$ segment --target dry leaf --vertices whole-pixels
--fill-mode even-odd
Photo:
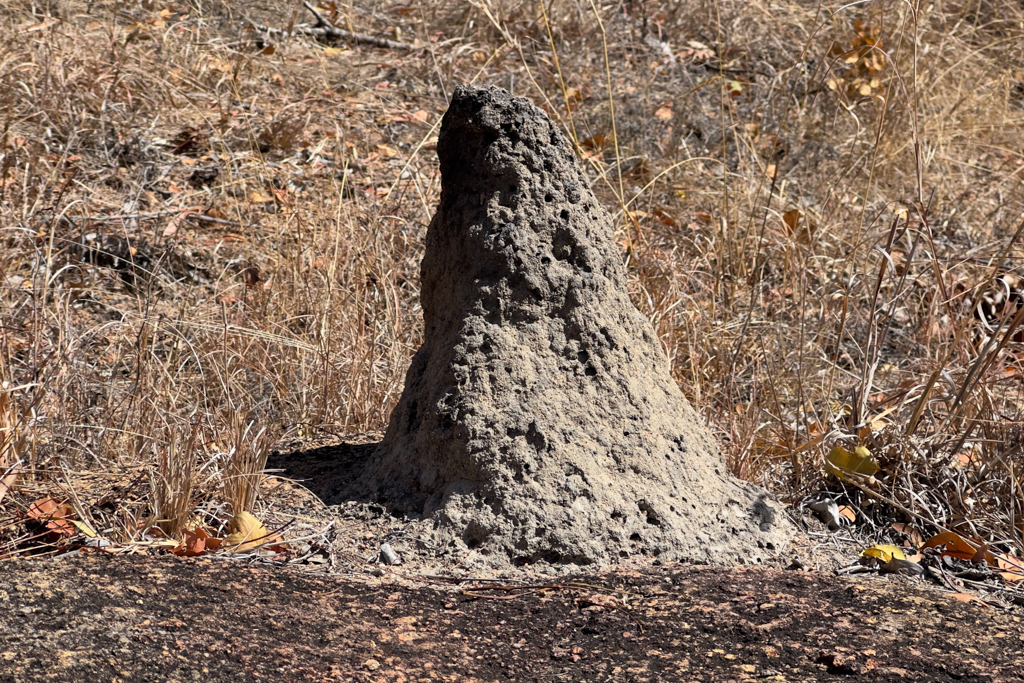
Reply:
[[[183,541],[176,546],[172,551],[175,555],[189,557],[200,555],[208,551],[219,549],[224,544],[224,539],[217,538],[212,536],[201,526],[193,530],[186,531]]]
[[[841,446],[835,446],[826,457],[825,467],[828,472],[833,474],[842,480],[846,480],[851,475],[873,476],[880,469],[867,448],[863,446],[857,446],[852,454]]]
[[[52,532],[62,536],[75,536],[75,527],[69,523],[69,519],[74,513],[72,508],[65,504],[59,504],[48,496],[32,503],[29,507],[26,514],[32,519],[41,523],[45,523],[46,527]]]
[[[188,215],[193,214],[202,213],[202,207],[192,207],[184,210],[174,216],[162,232],[162,237],[171,237],[175,235],[179,227]]]
[[[97,538],[97,533],[85,522],[73,519],[67,519],[67,521],[74,525],[82,534],[90,538]]]
[[[796,209],[787,210],[783,215],[783,220],[785,224],[789,229],[790,233],[794,233],[799,223],[801,215],[800,211]]]
[[[236,546],[233,550],[240,551],[251,550],[264,545],[273,544],[280,544],[282,540],[280,536],[272,533],[253,514],[246,512],[240,512],[231,519],[228,525],[229,534],[225,540],[228,545]]]
[[[980,542],[970,542],[954,532],[943,532],[932,537],[922,545],[922,549],[937,547],[941,545],[945,547],[941,554],[950,556],[965,560],[973,560],[977,556],[984,559],[990,566],[997,566],[996,559],[993,553],[989,552],[984,544]],[[980,551],[984,555],[979,555]]]
[[[857,514],[855,510],[850,506],[845,505],[843,506],[839,506],[838,511],[840,516],[848,520],[850,524],[856,523]]]
[[[1013,558],[997,557],[997,564],[1000,570],[999,573],[1003,580],[1009,583],[1013,583],[1024,580],[1024,562],[1018,558]]]
[[[665,105],[660,107],[655,111],[655,115],[659,120],[664,121],[668,121],[672,119],[674,115],[674,113],[670,105]]]
[[[878,559],[885,563],[887,563],[894,559],[899,560],[905,560],[907,559],[902,549],[894,545],[889,545],[877,544],[863,550],[860,554],[863,557],[873,557]]]
[[[919,531],[915,529],[912,525],[903,523],[895,523],[890,526],[897,532],[905,535],[913,546],[918,548],[923,544],[923,539]]]
[[[985,602],[976,596],[966,593],[961,592],[953,594],[952,597],[961,602],[968,603],[976,602],[986,606],[989,606]]]

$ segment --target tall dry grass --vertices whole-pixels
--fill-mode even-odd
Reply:
[[[415,51],[387,50],[260,33],[253,24],[288,29],[296,3],[33,3],[4,0],[0,36],[0,301],[0,365],[37,450],[28,477],[36,488],[84,495],[102,535],[133,539],[145,520],[221,510],[224,480],[245,483],[262,462],[257,452],[239,472],[224,457],[247,430],[269,438],[379,429],[385,424],[421,332],[417,298],[419,249],[439,188],[433,141],[449,93],[458,82],[493,83],[530,97],[558,120],[575,144],[616,224],[634,300],[656,325],[680,384],[720,434],[732,469],[794,501],[823,488],[842,493],[823,473],[823,457],[833,445],[869,444],[884,470],[876,484],[846,493],[873,525],[900,518],[928,529],[950,527],[1009,549],[1022,546],[1021,363],[1014,274],[1020,271],[1021,246],[1014,236],[1024,213],[1024,8],[1013,2],[819,4],[795,2],[454,2],[321,6],[337,27],[417,44]],[[81,483],[102,472],[114,478],[167,461],[168,466],[115,493]],[[195,487],[178,486],[185,469],[170,471],[168,455],[187,462]],[[232,492],[241,507],[251,505],[251,489]]]

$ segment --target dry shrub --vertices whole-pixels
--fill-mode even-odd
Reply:
[[[252,511],[258,498],[259,491],[271,446],[266,429],[257,427],[254,423],[248,422],[239,413],[232,413],[228,435],[230,440],[228,449],[222,456],[221,476],[224,500],[230,505],[233,517],[237,517],[240,513]]]

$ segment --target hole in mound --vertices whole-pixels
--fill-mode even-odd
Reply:
[[[645,513],[647,523],[656,526],[660,526],[662,522],[660,517],[649,503],[645,500],[640,500],[638,503],[638,507],[641,512]]]
[[[472,550],[479,547],[486,541],[490,534],[487,529],[475,521],[470,521],[463,534],[463,540],[468,548]]]

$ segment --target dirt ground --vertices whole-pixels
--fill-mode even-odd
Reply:
[[[488,583],[456,583],[394,571],[381,577],[329,575],[228,560],[78,555],[63,559],[7,561],[0,605],[0,681],[178,681],[277,680],[300,681],[829,681],[1024,681],[1024,625],[1019,614],[963,602],[900,577],[852,579],[801,571],[664,566],[580,576],[550,584],[521,584],[517,590],[479,590]]]

